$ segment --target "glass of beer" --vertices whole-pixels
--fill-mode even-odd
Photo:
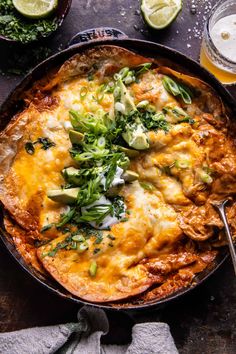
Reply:
[[[221,1],[213,8],[205,25],[199,63],[214,75],[224,84],[232,84],[236,83],[236,0],[229,0],[225,1]]]

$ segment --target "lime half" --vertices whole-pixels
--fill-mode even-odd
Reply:
[[[13,4],[17,11],[23,15],[23,16],[28,17],[33,19],[37,19],[44,18],[48,16],[54,11],[58,4],[58,0],[13,0]]]
[[[182,0],[142,0],[141,9],[142,12],[145,20],[149,26],[155,29],[162,29],[166,27],[172,23],[175,19],[182,8]]]

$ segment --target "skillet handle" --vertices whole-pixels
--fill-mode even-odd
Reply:
[[[127,38],[127,35],[123,32],[118,29],[109,27],[101,27],[99,28],[94,28],[86,30],[79,32],[71,38],[71,39],[68,43],[68,47],[81,43],[90,42],[94,42],[102,40],[111,40],[122,39]]]

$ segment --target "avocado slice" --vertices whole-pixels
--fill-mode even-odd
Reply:
[[[69,168],[65,168],[62,170],[62,174],[66,181],[73,184],[78,185],[80,184],[80,178],[78,178],[78,169],[77,169],[73,167],[67,167]]]
[[[126,130],[122,135],[122,136],[129,146],[135,149],[139,150],[143,150],[149,148],[149,144],[148,139],[145,133],[145,129],[142,123],[140,122],[136,122],[132,124],[127,126]],[[121,103],[124,107],[124,112],[122,114],[127,115],[131,112],[137,110],[133,99],[129,92],[124,84],[121,79],[119,80],[118,80],[116,85],[120,90],[120,97],[118,97],[117,102]]]
[[[49,190],[47,193],[48,198],[54,201],[55,202],[65,204],[72,204],[76,201],[80,188],[71,188],[69,189]]]
[[[129,124],[126,129],[126,130],[122,135],[123,139],[126,141],[129,146],[135,149],[140,150],[144,150],[149,148],[149,143],[147,135],[145,133],[145,129],[142,123],[134,123],[131,125]]]
[[[69,133],[69,137],[72,144],[81,144],[84,138],[84,134],[83,134],[79,132],[74,130],[70,130]]]
[[[117,87],[121,88],[120,89],[120,101],[125,107],[125,114],[129,114],[131,111],[136,110],[136,107],[133,99],[129,92],[124,84],[120,78],[117,83]]]
[[[132,149],[127,148],[125,147],[119,146],[120,151],[125,153],[129,158],[134,158],[138,156],[139,155],[139,151]]]
[[[129,170],[128,170],[122,174],[122,178],[123,178],[125,182],[132,182],[138,179],[139,178],[139,174],[136,173],[136,172]]]

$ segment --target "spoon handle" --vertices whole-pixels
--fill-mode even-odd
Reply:
[[[235,274],[236,276],[236,253],[232,238],[228,222],[225,211],[225,205],[227,202],[226,200],[225,202],[218,206],[218,209],[222,220],[224,224],[225,230],[226,235],[228,240],[228,244],[232,260],[234,268]]]

